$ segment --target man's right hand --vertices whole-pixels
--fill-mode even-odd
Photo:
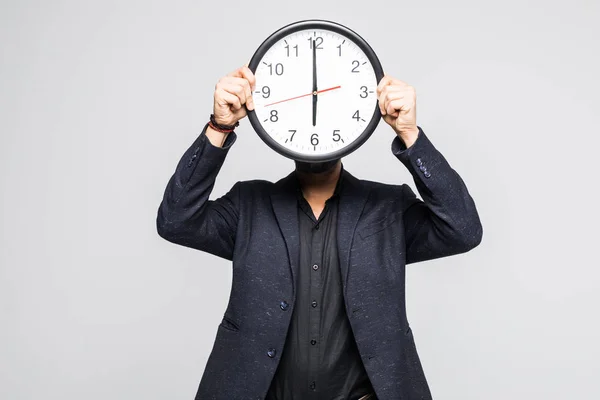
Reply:
[[[247,115],[245,104],[248,110],[254,110],[254,105],[252,95],[256,82],[255,77],[251,70],[246,66],[240,68],[220,79],[215,88],[213,112],[217,123],[227,125],[233,125]]]
[[[255,77],[251,70],[246,66],[236,70],[219,80],[215,87],[213,111],[217,123],[225,125],[233,125],[243,118],[247,115],[246,106],[248,110],[254,110],[254,105],[252,95],[256,82]],[[206,135],[214,146],[222,147],[228,134],[219,132],[214,130],[209,126],[206,131]]]

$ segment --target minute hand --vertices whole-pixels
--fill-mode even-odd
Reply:
[[[312,120],[313,126],[316,126],[317,109],[318,93],[317,78],[316,55],[316,40],[312,40],[313,56],[313,103],[313,107]]]

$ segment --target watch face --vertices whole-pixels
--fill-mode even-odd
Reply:
[[[253,96],[256,109],[248,114],[254,128],[262,139],[272,148],[287,157],[302,161],[323,161],[339,158],[355,150],[371,135],[381,118],[377,102],[376,86],[384,73],[374,52],[362,38],[346,27],[327,21],[303,21],[283,28],[272,35],[258,49],[248,66],[256,75],[256,87]]]

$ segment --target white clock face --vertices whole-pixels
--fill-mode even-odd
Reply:
[[[309,156],[325,157],[329,154],[338,152],[351,144],[360,137],[371,121],[377,106],[376,88],[378,84],[374,68],[363,50],[350,39],[336,32],[320,29],[308,29],[291,33],[272,45],[266,52],[256,68],[256,87],[253,95],[256,117],[266,133],[278,144],[289,152]]]

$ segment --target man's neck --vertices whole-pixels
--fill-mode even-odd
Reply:
[[[315,173],[303,172],[296,170],[296,174],[298,178],[304,197],[308,200],[313,200],[318,202],[322,201],[323,202],[333,195],[339,178],[341,173],[342,167],[341,162],[338,162],[334,167],[327,171],[320,173]]]

